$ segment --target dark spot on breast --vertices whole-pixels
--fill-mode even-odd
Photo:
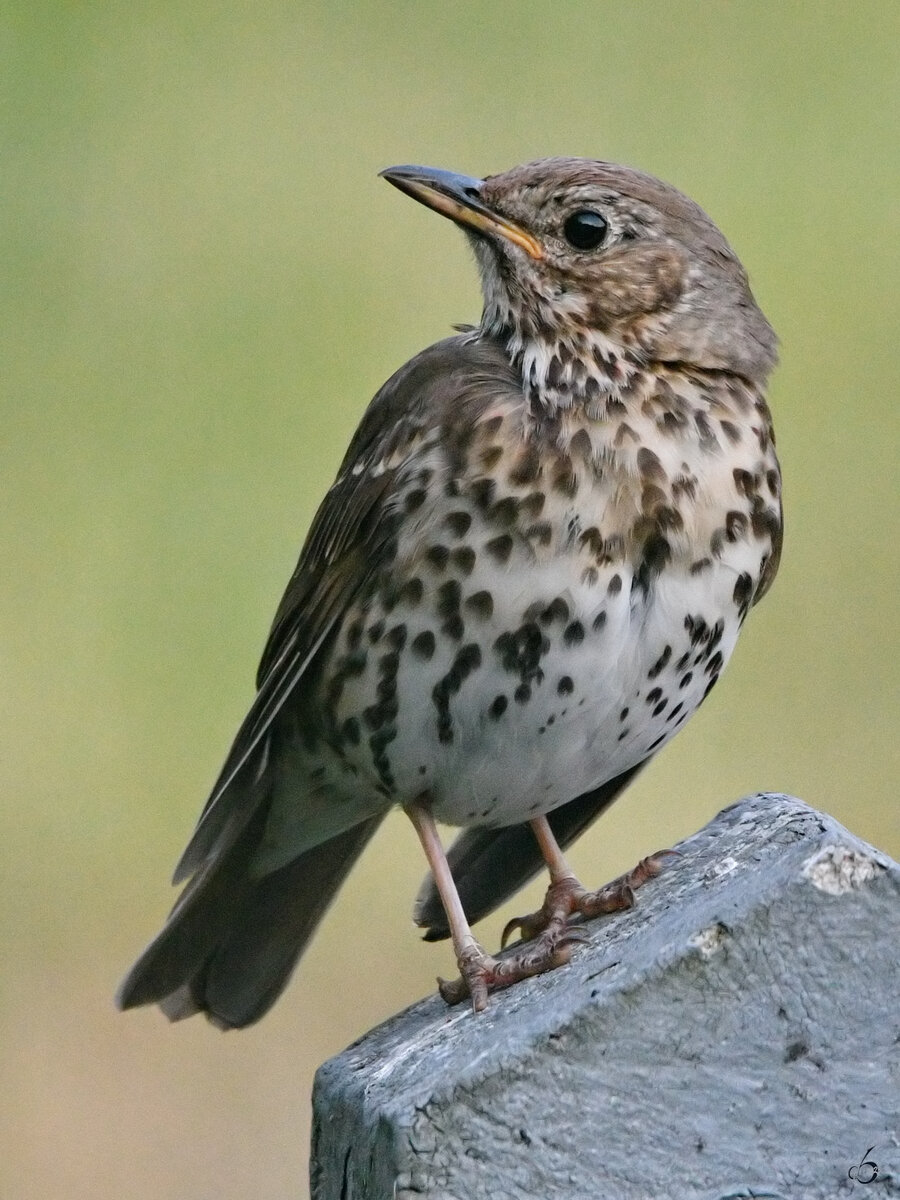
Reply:
[[[397,707],[396,702],[383,701],[363,709],[363,720],[367,728],[374,731],[381,729],[385,724],[391,722],[397,714]]]
[[[646,702],[648,705],[652,705],[658,702],[662,695],[662,688],[656,687],[648,692],[646,698]]]
[[[656,453],[647,447],[640,447],[637,452],[637,464],[640,475],[647,480],[659,482],[666,482],[666,476],[661,461]]]
[[[525,528],[524,533],[525,537],[536,542],[541,545],[549,545],[552,540],[552,525],[548,522],[535,522]]]
[[[503,450],[501,446],[494,445],[487,447],[479,453],[479,460],[484,470],[489,470],[494,467],[503,455]]]
[[[679,683],[679,688],[682,689],[689,685],[693,678],[693,672],[687,672],[682,678]],[[680,659],[679,662],[683,662]]]
[[[560,679],[557,685],[557,691],[560,696],[569,695],[574,691],[574,683],[571,677],[567,675],[563,675]]]
[[[510,529],[516,522],[519,510],[519,501],[514,497],[508,496],[494,503],[487,514],[487,520]]]
[[[648,753],[654,750],[660,746],[666,739],[666,735],[664,734],[654,740],[649,746],[647,751]]]
[[[452,720],[449,709],[449,700],[451,692],[451,686],[446,676],[434,686],[432,693],[432,699],[437,712],[437,725],[439,741],[445,744],[453,741]]]
[[[459,613],[455,612],[442,623],[441,628],[444,633],[453,640],[459,640],[463,637],[464,631],[464,623]]]
[[[576,620],[570,623],[563,632],[563,642],[568,646],[578,645],[584,640],[585,632],[583,624],[580,621]]]
[[[624,444],[626,440],[634,441],[638,441],[637,435],[628,423],[623,422],[617,429],[614,439],[614,447],[621,448]],[[624,406],[619,401],[619,405],[624,412]]]
[[[385,624],[383,620],[378,620],[371,625],[367,632],[368,638],[373,645],[379,641],[384,631]]]
[[[494,415],[482,421],[478,425],[478,431],[488,437],[492,436],[498,432],[503,425],[504,417],[501,415]]]
[[[509,560],[513,547],[513,542],[512,537],[508,534],[504,534],[485,543],[484,549],[500,564],[504,564]]]
[[[618,573],[614,573],[611,577],[607,586],[607,592],[610,597],[613,597],[620,593],[622,589],[622,578]]]
[[[662,671],[668,663],[671,657],[672,649],[671,645],[666,645],[662,653],[648,673],[648,679],[655,679]]]
[[[569,449],[572,454],[586,461],[592,460],[593,456],[593,448],[590,436],[586,429],[582,428],[574,434],[569,443]]]
[[[773,497],[777,498],[780,493],[780,479],[779,474],[775,469],[771,469],[766,472],[766,479],[767,485]]]
[[[342,739],[354,746],[359,744],[361,739],[361,729],[359,720],[355,717],[349,717],[343,723],[341,730]]]
[[[505,695],[501,694],[495,697],[488,710],[492,719],[498,719],[504,714],[508,706],[508,700]]]
[[[411,606],[417,605],[421,600],[424,593],[424,586],[422,580],[417,577],[413,577],[405,582],[400,591],[400,598],[406,603]]]
[[[641,562],[636,570],[632,586],[632,591],[638,588],[646,592],[655,578],[669,561],[671,554],[671,548],[668,540],[659,534],[651,534],[644,543]]]
[[[673,499],[683,495],[686,499],[692,499],[696,497],[697,483],[696,479],[692,476],[682,474],[676,477],[672,485],[672,489]]]
[[[463,537],[468,531],[472,522],[472,516],[467,512],[462,510],[449,513],[443,520],[454,537]]]
[[[412,652],[421,659],[426,661],[431,659],[434,653],[436,645],[436,641],[434,633],[429,630],[426,630],[417,635],[412,641],[410,647]]]
[[[464,602],[464,608],[483,619],[488,619],[492,616],[494,608],[494,603],[491,593],[485,590],[481,590],[466,598]]]
[[[704,668],[706,673],[718,675],[723,665],[723,654],[718,650],[709,660]]]
[[[517,703],[523,704],[529,701],[532,694],[532,690],[530,685],[526,683],[522,683],[516,687],[514,694],[514,698]]]
[[[736,489],[738,493],[747,497],[751,497],[755,494],[756,486],[755,476],[750,472],[741,468],[736,468],[732,471]]]
[[[523,683],[540,676],[539,665],[542,654],[549,645],[545,646],[545,640],[538,625],[533,622],[526,622],[518,630],[501,634],[494,642],[494,648],[504,670],[519,674]]]
[[[580,533],[578,540],[580,545],[588,547],[593,554],[598,557],[602,556],[604,552],[604,540],[598,528],[592,526]]]
[[[363,631],[363,623],[361,619],[357,619],[348,626],[346,636],[346,644],[348,649],[353,649],[357,648],[361,640]]]
[[[541,471],[541,457],[536,446],[531,442],[519,456],[513,469],[509,475],[509,482],[517,486],[524,486],[534,482],[539,478]]]
[[[654,717],[660,716],[667,706],[668,702],[666,699],[662,699],[654,708],[651,715]]]
[[[719,444],[710,422],[706,415],[701,412],[694,412],[694,423],[699,436],[700,445],[704,450],[711,451],[719,448]]]
[[[646,515],[653,514],[654,510],[661,507],[666,504],[667,496],[665,492],[656,484],[648,484],[643,487],[641,495],[641,502],[642,512]]]
[[[436,606],[438,614],[442,617],[449,617],[458,611],[461,601],[461,586],[458,580],[452,579],[441,585],[437,590],[437,602]]]
[[[751,515],[751,524],[753,531],[757,538],[767,538],[776,539],[780,531],[781,523],[779,515],[773,510],[769,508],[758,508],[754,506],[754,510]]]
[[[541,492],[535,492],[529,494],[519,502],[520,511],[523,517],[533,521],[540,516],[545,504],[545,495]]]
[[[712,559],[709,557],[704,557],[691,564],[690,569],[690,574],[695,576],[712,566]]]
[[[387,683],[392,689],[398,672],[400,656],[398,651],[394,650],[381,656],[378,661],[379,672],[381,679],[381,683]]]
[[[708,640],[711,632],[710,628],[702,617],[696,617],[689,615],[684,618],[684,626],[690,637],[691,646],[695,647],[704,643]]]
[[[607,614],[605,610],[601,610],[594,618],[592,623],[592,627],[595,632],[599,632],[603,628],[607,621]]]
[[[451,552],[451,561],[456,568],[464,575],[469,575],[474,567],[476,559],[476,554],[474,549],[469,546],[463,546],[455,549]]]
[[[496,484],[494,480],[490,478],[478,478],[470,486],[470,493],[476,505],[483,511],[489,509],[492,503],[496,489]]]
[[[680,532],[684,527],[684,522],[681,513],[675,508],[669,505],[662,505],[654,512],[654,517],[658,529],[663,532]]]
[[[401,623],[391,628],[387,635],[386,640],[387,644],[393,647],[398,651],[403,649],[407,638],[407,627],[405,623]]]
[[[482,655],[480,647],[477,643],[471,642],[463,646],[457,653],[454,660],[454,667],[459,671],[461,679],[465,679],[470,673],[480,667],[482,660]]]
[[[677,717],[682,711],[684,707],[683,703],[680,702],[672,708],[667,717],[667,723],[677,718]]]
[[[438,544],[429,547],[426,551],[424,556],[429,565],[439,572],[445,568],[449,559],[449,551],[447,547],[443,545]]]
[[[726,515],[726,523],[725,528],[726,540],[730,543],[734,543],[746,533],[748,521],[745,514],[736,510],[731,510]]]
[[[742,613],[748,608],[753,589],[753,583],[750,575],[746,572],[742,572],[738,577],[733,590],[733,598],[734,602]]]
[[[626,705],[621,711],[619,715],[619,720],[622,721],[626,720],[629,714],[630,709]]]
[[[540,614],[539,619],[542,624],[547,625],[551,624],[556,621],[563,623],[568,620],[570,610],[567,602],[561,597],[556,597]]]
[[[561,459],[554,472],[552,479],[552,485],[554,489],[569,498],[575,497],[578,490],[578,478],[570,460],[566,459]]]
[[[726,419],[720,419],[720,425],[722,430],[728,439],[732,444],[737,444],[741,439],[741,433],[739,428],[732,422]]]
[[[424,503],[427,497],[427,492],[423,489],[415,489],[407,494],[404,501],[404,508],[407,513],[412,513],[421,507]]]
[[[679,434],[686,423],[685,417],[670,410],[665,410],[656,422],[657,427],[663,435],[672,437]]]

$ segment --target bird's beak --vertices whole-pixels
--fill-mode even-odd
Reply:
[[[385,169],[379,174],[400,190],[466,228],[484,235],[500,237],[520,247],[533,259],[540,259],[544,256],[541,246],[532,235],[492,210],[481,201],[481,191],[485,181],[439,169],[410,165],[402,165]]]

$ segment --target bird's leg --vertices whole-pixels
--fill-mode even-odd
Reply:
[[[425,796],[403,807],[417,833],[430,867],[447,917],[461,978],[453,981],[438,979],[440,995],[449,1004],[457,1004],[470,995],[475,1013],[487,1008],[488,992],[506,987],[519,980],[562,965],[571,958],[572,946],[563,929],[553,943],[529,946],[524,951],[498,959],[488,954],[474,937],[467,919],[442,845]]]
[[[510,921],[504,929],[501,940],[503,947],[513,932],[518,932],[524,942],[533,940],[548,952],[563,938],[572,936],[569,918],[576,914],[588,918],[628,909],[634,905],[634,890],[661,872],[667,857],[674,856],[674,851],[664,850],[642,859],[633,870],[619,877],[596,891],[590,892],[580,884],[557,842],[545,815],[529,822],[549,871],[551,881],[542,907],[537,911]]]

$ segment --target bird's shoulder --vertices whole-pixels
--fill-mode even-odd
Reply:
[[[387,380],[371,401],[349,445],[335,479],[315,515],[295,569],[277,611],[259,669],[257,683],[260,688],[282,655],[288,639],[308,648],[318,641],[322,620],[342,609],[393,548],[403,487],[436,446],[452,455],[453,431],[470,429],[484,409],[501,398],[525,404],[520,379],[500,342],[469,331],[435,343],[414,356]]]

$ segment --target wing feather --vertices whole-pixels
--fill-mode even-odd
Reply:
[[[192,838],[176,868],[175,883],[190,877],[224,846],[223,836],[235,837],[250,818],[260,789],[252,785],[267,767],[267,738],[279,713],[314,672],[320,653],[337,629],[348,608],[370,582],[396,534],[398,515],[395,504],[399,481],[417,465],[417,451],[428,431],[442,424],[443,414],[468,402],[484,403],[499,389],[518,386],[501,346],[459,335],[429,347],[392,376],[371,402],[349,447],[337,477],[316,514],[294,572],[277,611],[257,674],[257,693],[204,808]]]

